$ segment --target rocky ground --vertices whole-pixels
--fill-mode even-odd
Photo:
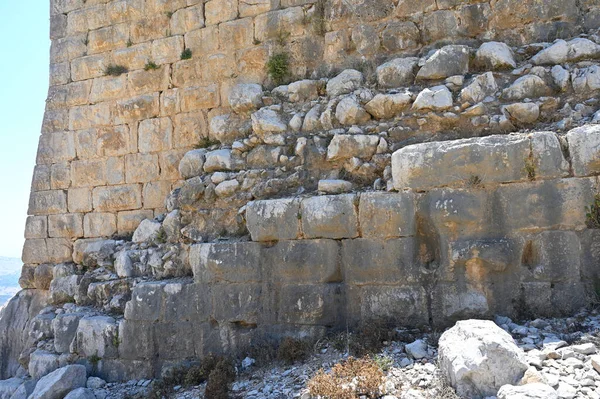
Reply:
[[[600,346],[600,313],[596,310],[582,312],[569,318],[537,319],[517,323],[506,317],[498,316],[494,320],[497,325],[511,334],[519,348],[523,351],[529,367],[519,384],[529,384],[542,383],[553,388],[554,394],[550,391],[542,396],[513,396],[516,394],[505,394],[504,398],[600,398],[600,356],[597,351]],[[385,378],[381,385],[381,397],[386,399],[457,398],[455,391],[447,386],[438,365],[437,343],[440,333],[421,333],[399,329],[396,336],[416,338],[406,342],[397,341],[385,342],[382,351],[372,356],[385,372]],[[248,357],[236,366],[238,374],[231,388],[231,398],[312,398],[307,386],[310,379],[321,369],[328,371],[337,363],[348,357],[347,353],[338,350],[340,336],[315,343],[309,357],[304,361],[289,365],[279,362],[263,365]],[[113,398],[147,397],[151,394],[152,380],[133,380],[122,384],[107,384],[92,390],[96,398],[108,399]],[[205,384],[193,387],[174,386],[172,398],[188,399],[204,397]],[[92,384],[98,384],[98,379],[93,379]]]

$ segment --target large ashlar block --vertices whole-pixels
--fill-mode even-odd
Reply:
[[[528,179],[528,172],[527,163],[531,154],[529,138],[525,135],[510,135],[508,136],[492,136],[481,138],[474,138],[443,142],[422,143],[405,147],[395,152],[392,157],[392,170],[394,186],[398,191],[408,188],[421,191],[437,187],[452,185],[463,185],[476,175],[484,183],[497,183],[521,181]]]
[[[171,149],[172,145],[172,141],[173,125],[170,118],[155,118],[141,121],[138,128],[138,145],[139,151],[144,153],[159,152]]]
[[[50,62],[52,63],[69,62],[77,58],[82,57],[86,54],[87,48],[85,42],[86,34],[82,34],[78,35],[70,36],[60,39],[52,40],[50,51]]]
[[[69,262],[72,258],[72,251],[73,245],[71,239],[63,238],[47,238],[46,241],[46,245],[48,256],[48,262],[53,263]]]
[[[92,134],[91,148],[96,147],[95,150],[98,156],[118,156],[133,153],[137,151],[135,133],[134,129],[130,129],[127,125],[121,125],[117,126],[113,126],[97,129],[95,141]],[[94,150],[90,149],[90,153]]]
[[[204,5],[201,1],[200,3],[186,8],[180,9],[174,12],[171,18],[171,33],[177,35],[181,35],[204,27]]]
[[[117,232],[116,215],[109,213],[94,212],[85,214],[83,221],[84,238],[89,238],[108,237]]]
[[[191,321],[197,324],[208,320],[211,308],[211,292],[210,287],[204,284],[187,282],[175,282],[164,285],[164,294],[163,313],[160,319],[166,322],[170,322]]]
[[[69,161],[75,158],[76,154],[74,136],[72,132],[53,132],[55,133],[42,134],[39,141],[37,157],[37,164],[48,164],[57,163],[63,161]]]
[[[125,319],[129,321],[135,321],[156,322],[162,319],[163,313],[164,293],[164,289],[167,284],[166,282],[154,281],[156,282],[146,282],[136,285],[133,289],[131,299],[126,305],[124,315]]]
[[[357,285],[400,284],[406,283],[413,284],[420,284],[422,276],[416,254],[418,249],[415,239],[410,238],[386,239],[355,239],[342,241],[341,258],[344,271],[345,281],[349,284]]]
[[[192,267],[195,281],[204,283],[217,282],[242,283],[253,282],[258,282],[262,280],[261,263],[261,245],[257,243],[247,242],[241,242],[239,243],[218,243],[198,244],[191,247],[189,259]]]
[[[108,20],[104,3],[99,5],[90,7],[86,7],[69,13],[67,19],[67,34],[72,35],[86,33],[108,25]]]
[[[118,331],[118,327],[116,321],[112,317],[106,316],[93,316],[80,319],[76,334],[75,343],[78,353],[86,357],[97,356],[101,358],[114,358],[118,357],[118,347],[116,344],[119,338]]]
[[[94,103],[122,98],[127,94],[126,90],[127,80],[126,75],[114,76],[106,76],[94,79],[92,85],[91,92],[89,98],[90,102]]]
[[[83,236],[83,218],[81,214],[73,213],[69,214],[51,215],[48,218],[48,231],[49,237],[57,237],[74,238]]]
[[[72,186],[77,188],[82,187],[91,187],[103,185],[107,184],[107,164],[105,159],[94,159],[90,160],[80,160],[72,162],[71,164]]]
[[[144,183],[158,180],[159,174],[160,173],[159,166],[158,155],[154,154],[130,154],[125,157],[126,169],[126,183]]]
[[[50,190],[51,188],[50,182],[51,166],[47,165],[39,165],[39,164],[34,167],[31,188],[32,191],[41,191]]]
[[[78,58],[72,61],[71,66],[71,77],[73,81],[78,81],[101,77],[105,75],[106,69],[110,64],[110,57],[106,54],[98,54],[94,55],[91,55]]]
[[[154,70],[139,70],[130,72],[127,76],[128,82],[128,88],[133,94],[137,95],[146,94],[154,92],[164,91],[169,88],[170,80],[170,74],[171,70],[169,65],[164,65]]]
[[[32,239],[47,238],[48,234],[47,216],[28,216],[26,220],[24,238],[28,239]]]
[[[172,63],[180,60],[180,56],[184,48],[184,37],[180,35],[178,36],[173,36],[155,40],[152,43],[152,59],[157,65]]]
[[[68,122],[69,117],[69,113],[67,109],[53,109],[55,110],[48,109],[44,114],[41,131],[42,134],[59,132],[67,129],[69,125]],[[50,101],[53,99],[49,97]]]
[[[174,123],[174,148],[189,148],[197,145],[202,137],[208,137],[208,130],[205,115],[201,112],[193,112],[191,113],[182,113],[175,116]]]
[[[239,9],[240,17],[255,16],[266,13],[273,10],[278,8],[281,0],[239,0]]]
[[[254,26],[252,18],[245,18],[223,23],[219,27],[219,39],[221,48],[231,49],[235,50],[252,47],[254,34]]]
[[[148,219],[152,219],[154,215],[153,210],[137,210],[133,211],[125,211],[117,213],[117,229],[119,234],[128,233],[133,232],[143,220]]]
[[[574,129],[568,132],[566,137],[569,145],[569,152],[571,156],[575,176],[588,176],[600,174],[600,125],[589,125]]]
[[[68,190],[67,198],[68,208],[68,212],[88,212],[93,209],[92,202],[91,189],[87,188],[74,188]]]
[[[238,0],[211,0],[205,3],[205,11],[206,25],[213,25],[218,24],[222,22],[231,20],[235,19],[238,15]]]
[[[50,181],[51,189],[68,189],[71,183],[70,165],[67,161],[62,163],[57,163],[52,165],[50,169]]]
[[[205,56],[214,52],[218,49],[219,40],[218,39],[218,26],[210,26],[205,28],[195,30],[185,34],[185,47],[190,48],[195,56]]]
[[[99,126],[106,126],[113,125],[114,121],[111,117],[112,113],[111,104],[106,102],[93,105],[86,105],[73,107],[69,109],[69,130],[81,130]]]
[[[267,296],[261,284],[250,283],[244,284],[236,284],[220,283],[212,286],[212,312],[211,317],[218,321],[235,322],[245,325],[257,324],[260,319],[264,317],[268,317],[272,310],[264,306]]]
[[[315,325],[336,326],[344,320],[343,314],[339,310],[343,309],[344,297],[344,291],[341,284],[329,284],[307,285],[290,284],[279,287],[278,321],[282,323],[309,325]]]
[[[586,222],[585,207],[592,204],[595,191],[595,182],[593,178],[567,178],[569,179],[550,180],[537,182],[513,184],[499,187],[494,194],[493,203],[496,222],[499,228],[505,231],[521,230],[526,231],[538,231],[544,229],[560,229],[581,230],[585,228]]]
[[[292,36],[298,36],[303,35],[305,31],[304,14],[302,7],[293,7],[282,10],[274,11],[259,15],[255,19],[255,29],[256,39],[262,42],[272,39],[276,39],[282,31],[288,32]]]
[[[170,19],[166,13],[167,12],[161,12],[153,14],[146,14],[145,10],[145,15],[136,23],[131,25],[130,30],[130,37],[133,43],[139,43],[164,38],[168,33]]]
[[[412,236],[416,234],[415,209],[416,196],[413,192],[391,193],[372,192],[361,194],[359,206],[359,221],[361,229],[361,236],[367,238],[387,238]]]
[[[142,69],[150,58],[152,49],[151,43],[141,43],[133,46],[116,49],[113,53],[113,60],[116,65],[126,65],[131,70]]]
[[[425,289],[421,285],[391,286],[385,286],[377,285],[375,286],[353,287],[349,286],[346,299],[348,315],[351,323],[376,321],[380,321],[384,322],[392,320],[398,325],[407,325],[416,326],[429,324]]]
[[[528,168],[533,167],[533,174],[536,179],[551,179],[570,176],[570,166],[563,153],[561,144],[556,134],[551,132],[537,132],[530,135],[532,153]]]
[[[47,248],[45,239],[26,239],[23,246],[22,255],[22,259],[23,263],[28,264],[41,264],[49,261]]]
[[[358,236],[358,224],[357,199],[356,195],[350,194],[339,195],[319,196],[304,199],[301,203],[301,209],[300,211],[303,235],[307,238],[330,238],[334,239],[349,238],[353,238]]]
[[[119,322],[119,338],[121,342],[119,346],[119,357],[127,360],[150,359],[156,357],[153,323],[148,321],[140,321],[127,318]],[[135,299],[127,303],[133,303]],[[133,296],[131,298],[137,298]]]
[[[141,186],[137,184],[129,184],[127,185],[121,185],[105,187],[97,187],[93,189],[93,205],[95,210],[101,212],[106,211],[111,212],[123,210],[132,210],[141,208],[142,204],[141,193]]]
[[[300,199],[296,198],[287,198],[285,199],[267,200],[255,201],[248,203],[246,210],[246,224],[253,241],[267,241],[290,240],[297,239],[300,235]]]
[[[89,32],[88,39],[88,53],[91,54],[101,53],[126,47],[129,37],[129,25],[124,23],[119,25],[110,26]]]
[[[206,87],[187,87],[179,91],[180,99],[179,99],[182,112],[188,112],[198,110],[209,109],[218,107],[220,103],[218,85],[211,85]]]
[[[524,259],[529,270],[534,280],[552,282],[576,282],[580,280],[581,258],[580,241],[576,233],[572,231],[545,231],[531,238],[524,250]]]
[[[303,284],[332,283],[342,281],[342,274],[340,268],[339,255],[340,247],[338,241],[325,239],[303,240],[281,241],[271,247],[267,246],[263,247],[261,253],[261,260],[263,279],[278,283],[278,282]]]
[[[119,124],[136,121],[144,119],[149,119],[159,115],[159,96],[158,92],[153,94],[147,94],[123,100],[118,100],[116,106],[116,117],[114,123]]]
[[[32,192],[30,196],[28,214],[31,215],[43,215],[67,213],[67,200],[66,192],[61,190],[51,190],[49,191],[44,191]]]

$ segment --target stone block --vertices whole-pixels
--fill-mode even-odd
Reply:
[[[288,32],[293,37],[305,34],[304,13],[301,7],[293,7],[282,10],[278,10],[259,15],[255,19],[255,33],[256,39],[262,42],[272,39],[276,39],[281,32]]]
[[[137,210],[135,211],[128,211],[118,212],[117,217],[117,232],[121,234],[133,232],[138,226],[142,220],[148,219],[152,219],[154,215],[153,210]]]
[[[130,154],[125,157],[125,174],[127,183],[143,183],[158,180],[159,174],[160,172],[158,155],[154,154]]]
[[[263,317],[268,317],[271,309],[266,309],[263,305],[263,286],[259,284],[235,284],[219,283],[212,286],[212,312],[211,317],[216,320],[239,324],[243,326],[256,324]]]
[[[204,283],[223,282],[237,283],[258,282],[262,279],[260,252],[261,245],[257,243],[247,242],[241,242],[237,243],[219,243],[199,244],[192,246],[189,257],[193,272],[195,281]]]
[[[144,184],[143,189],[143,208],[156,208],[161,209],[165,208],[165,200],[168,196],[171,191],[171,183],[168,181],[161,181],[157,182],[149,182]]]
[[[88,80],[89,79],[98,78],[106,75],[106,69],[110,64],[110,60],[106,54],[97,54],[95,55],[91,55],[78,58],[72,61],[71,66],[71,79],[74,81]]]
[[[562,147],[557,135],[551,132],[538,132],[530,134],[532,158],[534,173],[536,179],[550,179],[570,176],[570,166],[563,154]]]
[[[153,94],[147,94],[123,100],[118,100],[116,104],[116,116],[113,123],[118,125],[140,120],[153,118],[159,115],[159,96],[158,92]]]
[[[85,55],[88,47],[85,44],[85,34],[80,34],[58,39],[52,41],[50,51],[50,59],[51,63],[67,62]]]
[[[499,187],[494,194],[493,200],[495,205],[494,210],[499,228],[505,231],[519,230],[526,231],[537,231],[550,228],[557,229],[579,230],[585,227],[585,207],[590,205],[593,201],[594,189],[594,180],[583,178],[569,178],[571,179],[550,180],[531,183],[524,183],[508,185]]]
[[[373,192],[361,194],[359,206],[359,219],[361,236],[367,238],[387,238],[412,236],[416,234],[415,210],[415,204],[416,198],[413,192],[404,192],[396,194]]]
[[[88,103],[89,94],[91,90],[92,80],[86,81],[72,82],[65,86],[66,93],[65,98],[66,105],[70,107],[78,105],[84,105]]]
[[[41,131],[42,134],[49,133],[54,133],[68,129],[68,113],[67,109],[48,109],[44,114]],[[49,96],[49,107],[53,104],[54,98]]]
[[[281,0],[239,0],[239,11],[240,17],[255,16],[274,10],[278,8]]]
[[[569,151],[571,158],[575,176],[587,176],[600,174],[600,126],[596,125],[589,125],[574,129],[568,132],[566,137],[569,145]]]
[[[138,147],[140,152],[145,153],[166,151],[172,147],[172,140],[173,126],[170,118],[156,118],[141,121],[138,128]]]
[[[26,220],[24,238],[29,239],[48,238],[48,225],[46,216],[28,216]]]
[[[100,53],[102,53],[126,47],[129,39],[129,28],[128,24],[124,23],[111,26],[88,32],[88,52],[90,55]]]
[[[182,321],[175,323],[160,323],[154,324],[154,335],[161,338],[156,341],[156,355],[161,359],[170,360],[168,359],[179,360],[188,357],[195,352],[195,340],[198,339],[194,325],[187,321]]]
[[[113,266],[113,261],[112,257],[115,251],[115,240],[93,239],[79,239],[74,242],[73,253],[72,258],[73,262],[89,267],[106,266]]]
[[[107,76],[99,77],[93,80],[90,94],[89,101],[93,103],[117,99],[125,97],[127,93],[127,75],[121,75],[119,76]]]
[[[163,314],[164,290],[166,282],[146,282],[136,285],[133,289],[131,299],[126,305],[124,316],[127,321],[134,321],[155,322],[160,320]]]
[[[111,213],[99,213],[94,212],[85,214],[83,221],[84,236],[87,238],[106,237],[112,236],[117,230],[116,216]]]
[[[23,263],[30,264],[40,264],[49,261],[47,248],[45,239],[26,239],[23,246],[22,255],[21,260],[22,258]]]
[[[490,136],[482,138],[466,139],[444,142],[435,142],[412,145],[403,148],[395,152],[392,157],[392,170],[394,187],[399,190],[410,188],[416,190],[427,190],[435,187],[451,185],[463,185],[474,176],[478,176],[483,183],[501,183],[527,180],[528,176],[526,165],[530,155],[530,140],[524,135],[512,135],[510,136]],[[430,173],[436,170],[440,173]]]
[[[435,292],[433,295],[433,321],[436,326],[442,326],[451,325],[454,321],[472,318],[480,318],[489,317],[492,310],[485,293],[478,290],[472,287],[458,287],[454,281],[450,283],[438,283],[435,288]]]
[[[28,371],[32,378],[38,379],[54,371],[59,368],[58,355],[52,353],[41,349],[36,349],[30,356],[28,367]]]
[[[205,3],[205,13],[206,25],[213,25],[218,24],[222,22],[231,20],[235,19],[238,15],[238,1],[234,0],[211,0]]]
[[[91,160],[78,160],[71,163],[72,186],[76,188],[85,187],[93,187],[107,184],[107,169],[106,171],[107,164],[105,159],[93,159]]]
[[[49,264],[43,264],[38,266],[34,269],[34,273],[33,280],[35,289],[46,290],[50,289],[51,282],[53,279],[53,266]]]
[[[67,189],[71,184],[71,171],[69,163],[63,162],[65,163],[57,163],[52,165],[50,169],[50,188],[54,190],[59,189]]]
[[[106,159],[107,177],[107,183],[110,185],[116,185],[125,183],[125,165],[123,157],[110,157]]]
[[[96,151],[99,156],[118,156],[136,152],[136,145],[135,130],[130,128],[126,125],[118,125],[97,129],[96,139],[95,143],[97,148]]]
[[[61,63],[50,64],[50,86],[53,86],[67,84],[70,80],[71,76],[70,71],[70,63],[66,62]]]
[[[154,92],[165,91],[169,89],[170,81],[171,69],[169,65],[163,65],[156,69],[151,69],[147,71],[143,69],[130,72],[127,76],[129,89],[133,94],[138,95],[153,93]]]
[[[370,159],[376,152],[378,143],[381,139],[377,136],[364,135],[356,134],[349,135],[343,134],[336,134],[333,138],[328,147],[327,154],[327,159],[331,161],[342,160],[346,160],[355,157],[365,159]]]
[[[202,137],[208,137],[208,130],[205,115],[201,112],[194,112],[190,113],[182,113],[175,116],[174,123],[174,137],[173,142],[174,148],[189,148],[197,145]]]
[[[94,316],[90,317],[83,317],[79,322],[76,334],[76,342],[77,352],[85,357],[96,356],[103,358],[114,358],[118,357],[118,346],[114,344],[118,338],[118,327],[115,320],[111,317],[107,316]]]
[[[294,284],[281,286],[279,290],[280,297],[277,314],[279,323],[284,323],[306,325],[318,325],[332,327],[338,326],[343,322],[344,318],[340,311],[343,307],[344,301],[344,291],[341,284],[301,285]]]
[[[343,267],[344,280],[349,284],[358,285],[399,285],[404,283],[413,284],[421,283],[422,276],[417,258],[418,245],[414,238],[401,238],[397,239],[364,239],[342,240],[341,263]]]
[[[89,32],[108,25],[108,20],[105,6],[102,4],[83,8],[69,13],[67,19],[67,34],[72,35]]]
[[[185,47],[192,50],[193,55],[202,56],[210,54],[214,52],[218,49],[219,40],[218,39],[218,26],[210,26],[205,28],[196,30],[186,33],[184,38],[185,42]]]
[[[254,24],[252,18],[244,18],[226,22],[219,25],[219,39],[221,48],[237,50],[254,46],[253,45],[254,31]]]
[[[211,293],[210,286],[200,283],[178,282],[165,285],[164,290],[165,294],[164,305],[164,313],[162,317],[162,321],[173,323],[187,321],[194,322],[197,326],[202,322],[207,321],[210,314],[211,298]]]
[[[249,231],[253,241],[268,241],[291,240],[297,239],[300,235],[300,199],[296,198],[288,198],[284,199],[253,201],[247,204],[246,213],[246,225]]]
[[[179,91],[181,111],[184,112],[215,108],[220,105],[219,91],[217,84],[204,87],[186,87]]]
[[[67,203],[66,192],[61,190],[52,190],[50,191],[44,191],[32,192],[30,195],[28,213],[30,215],[43,215],[67,213]]]
[[[114,211],[139,209],[142,205],[141,192],[141,187],[136,184],[131,184],[127,185],[123,185],[107,187],[98,187],[94,188],[92,193],[94,210],[102,212],[105,211],[115,212]]]
[[[93,105],[87,105],[72,107],[69,110],[69,130],[78,130],[87,129],[92,127],[113,125],[115,121],[112,118],[112,111],[110,103],[101,103]]]
[[[113,60],[116,65],[126,65],[130,70],[143,69],[151,55],[151,43],[140,43],[142,44],[137,44],[130,47],[122,48],[113,51]]]
[[[79,313],[65,313],[56,316],[52,322],[52,326],[54,334],[54,348],[57,353],[70,353],[73,342],[75,338],[79,322],[83,315]]]
[[[54,263],[69,262],[72,258],[72,243],[71,239],[63,238],[47,238],[46,241],[46,245],[48,256],[48,261]]]
[[[353,238],[358,236],[358,216],[356,206],[357,196],[350,194],[327,196],[321,196],[313,197],[302,200],[301,205],[301,219],[303,235],[307,238],[330,238],[334,239],[349,238]]]
[[[55,133],[41,134],[39,142],[36,162],[39,164],[48,164],[57,163],[63,161],[69,161],[75,158],[76,154],[74,136],[72,132],[53,132]]]
[[[178,35],[182,35],[197,29],[200,29],[204,27],[204,5],[201,1],[200,3],[186,8],[180,9],[174,12],[171,18],[171,22],[170,22],[172,34]]]
[[[52,215],[48,216],[48,231],[49,237],[56,237],[75,238],[83,236],[82,214],[72,213],[70,214],[66,214]]]
[[[180,35],[178,36],[172,36],[155,40],[152,43],[152,59],[157,65],[172,63],[178,61],[184,48],[184,37]]]
[[[48,165],[36,165],[34,168],[31,187],[31,191],[45,191],[51,189],[50,181],[51,167]]]
[[[166,12],[158,12],[150,15],[146,14],[136,23],[131,25],[130,30],[130,37],[133,43],[140,43],[158,39],[164,38],[168,32],[170,20]]]
[[[261,262],[263,273],[263,279],[278,283],[293,283],[302,284],[333,283],[342,281],[339,258],[340,248],[336,240],[318,239],[316,240],[303,240],[281,241],[270,247],[263,247],[261,253]]]
[[[555,283],[558,282],[578,282],[580,279],[581,259],[580,241],[576,233],[572,231],[545,231],[531,238],[531,240],[525,248],[523,256],[527,267],[531,272],[531,277],[535,280]]]
[[[121,342],[119,346],[119,358],[127,360],[147,360],[154,359],[156,354],[153,323],[126,319],[119,322],[119,338]]]
[[[67,197],[68,211],[73,213],[74,212],[88,212],[92,210],[92,201],[91,190],[88,188],[74,188],[67,191]]]

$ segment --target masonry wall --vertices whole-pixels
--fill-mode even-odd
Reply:
[[[293,77],[322,76],[345,66],[355,66],[376,57],[383,58],[396,54],[414,54],[424,46],[440,40],[453,41],[499,39],[517,43],[567,36],[596,23],[600,15],[597,1],[473,1],[431,0],[423,1],[335,0],[319,2],[300,0],[172,0],[52,0],[50,9],[52,38],[49,92],[32,185],[23,255],[25,265],[71,261],[73,241],[82,238],[108,237],[132,232],[141,220],[163,212],[165,197],[182,182],[177,167],[183,154],[209,135],[208,123],[212,117],[227,112],[225,100],[231,87],[239,82],[256,82],[271,85],[265,67],[270,55],[285,48],[292,58]],[[127,72],[118,76],[106,76],[110,65],[126,67]],[[192,50],[192,59],[180,60],[183,49]],[[151,61],[157,69],[144,69]]]

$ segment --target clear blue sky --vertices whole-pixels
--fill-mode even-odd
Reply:
[[[0,15],[4,16],[0,29],[0,74],[1,80],[0,93],[0,256],[20,257],[31,180],[48,87],[49,49],[49,0],[0,0]]]

